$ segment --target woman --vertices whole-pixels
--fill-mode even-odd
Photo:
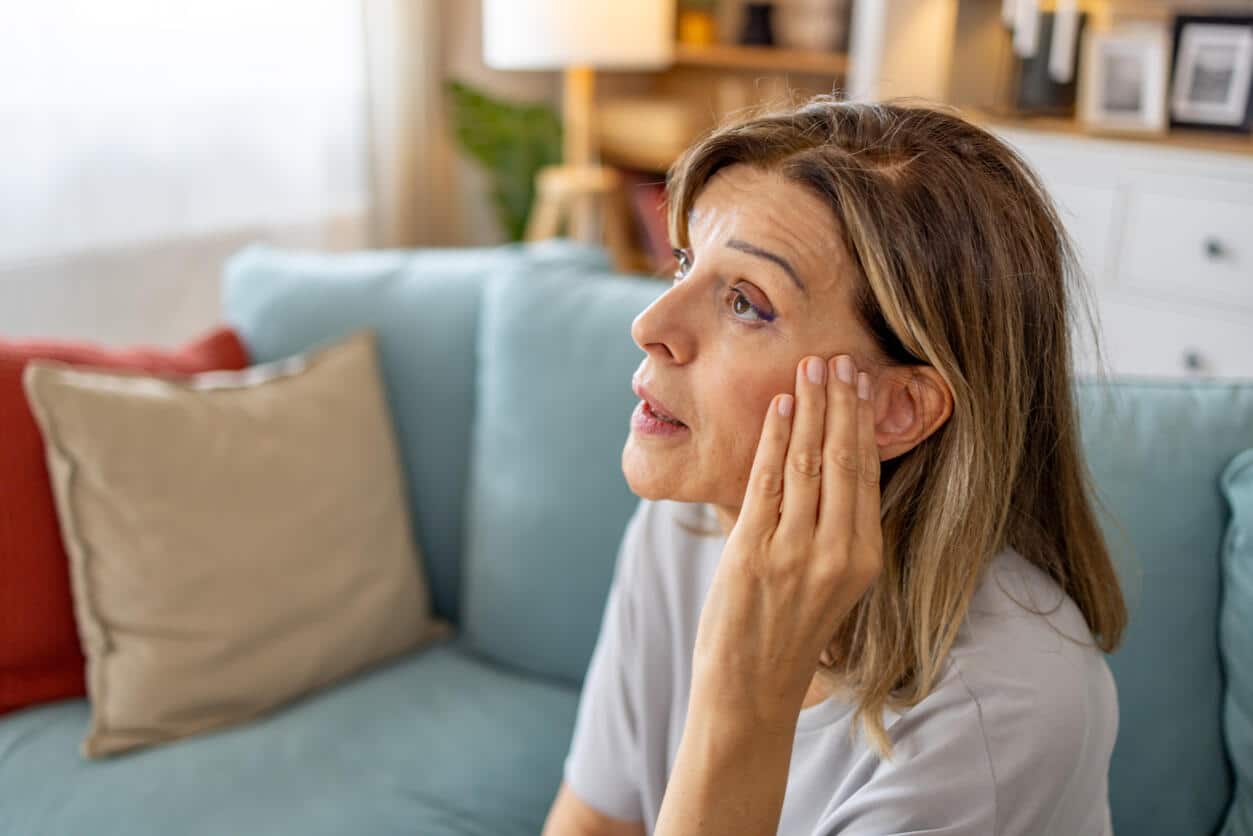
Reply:
[[[633,321],[632,336],[646,354],[632,382],[641,398],[622,457],[624,475],[641,501],[627,528],[547,835],[582,833],[1019,836],[1108,834],[1107,769],[1117,729],[1116,689],[1102,653],[1116,648],[1127,618],[1118,580],[1096,521],[1079,443],[1069,340],[1078,279],[1071,247],[1040,182],[1010,147],[948,110],[904,104],[849,103],[822,96],[790,111],[719,129],[688,150],[669,173],[670,225],[679,265],[673,285]],[[705,533],[689,517],[703,513],[718,525]]]

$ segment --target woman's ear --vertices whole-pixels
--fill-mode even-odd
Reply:
[[[950,387],[933,367],[921,365],[887,367],[875,382],[874,398],[875,420],[875,435],[881,460],[886,461],[901,455],[918,445],[942,426],[952,414],[953,398]]]

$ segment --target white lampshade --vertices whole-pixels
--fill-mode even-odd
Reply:
[[[563,69],[574,65],[605,69],[640,69],[662,67],[673,62],[674,0],[483,0],[484,61],[489,67],[506,70]]]

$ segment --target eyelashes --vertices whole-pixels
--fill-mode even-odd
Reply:
[[[727,298],[731,301],[733,312],[740,301],[744,303],[755,317],[755,319],[748,319],[735,315],[735,319],[741,323],[750,324],[754,322],[765,323],[771,322],[776,318],[775,314],[766,312],[751,302],[746,294],[737,288],[732,288]],[[677,262],[677,266],[672,278],[676,281],[683,279],[691,268],[691,257],[685,249],[673,248],[672,252]]]
[[[690,268],[690,258],[685,250],[678,248],[673,248],[672,252],[678,264],[674,274],[674,278],[682,278]]]

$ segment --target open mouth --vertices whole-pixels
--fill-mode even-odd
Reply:
[[[644,413],[649,417],[654,418],[665,423],[681,427],[686,427],[684,423],[666,414],[656,411],[648,401],[644,399]]]

